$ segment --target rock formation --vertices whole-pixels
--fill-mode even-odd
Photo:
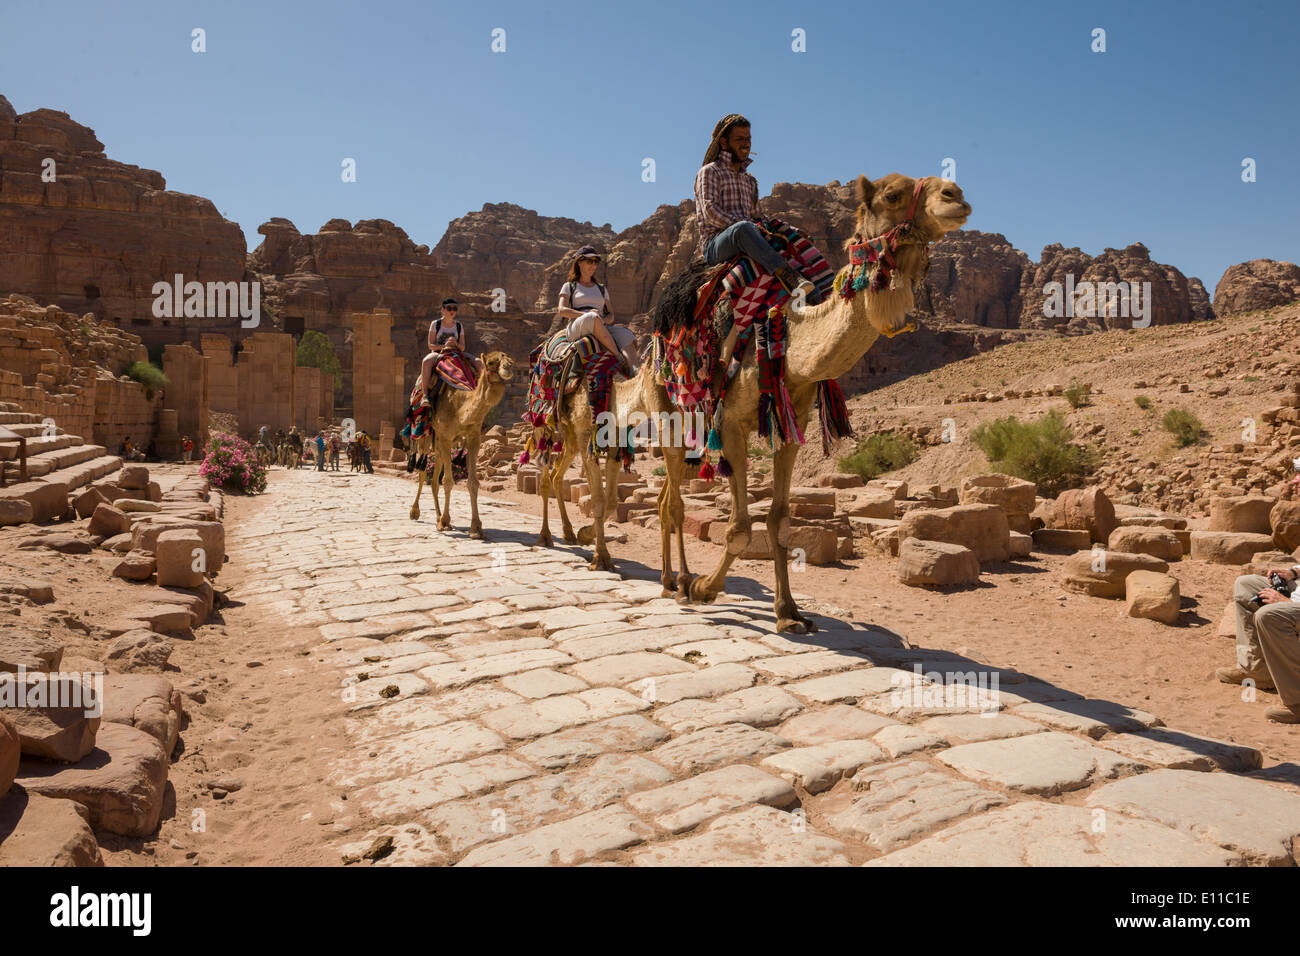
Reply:
[[[1284,305],[1300,299],[1300,266],[1293,263],[1268,259],[1255,259],[1228,267],[1216,287],[1214,300],[1216,310],[1223,315]]]

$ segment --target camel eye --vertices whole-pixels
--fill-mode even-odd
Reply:
[[[893,193],[886,196],[886,201],[891,204],[898,202],[900,198],[900,193]]]

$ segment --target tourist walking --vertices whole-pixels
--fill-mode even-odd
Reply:
[[[182,438],[183,459],[186,463],[192,462],[193,442],[188,435],[187,435]]]
[[[363,431],[359,435],[360,446],[362,462],[365,472],[370,474],[374,474],[374,470],[372,464],[372,456],[371,439],[367,432]]]
[[[331,470],[336,471],[340,471],[340,449],[341,443],[337,433],[331,433],[329,441],[329,462]]]
[[[316,463],[318,471],[325,471],[325,441],[323,431],[318,433],[315,439],[316,449]]]

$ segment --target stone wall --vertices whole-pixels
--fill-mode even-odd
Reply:
[[[386,310],[377,310],[371,313],[352,313],[352,416],[358,429],[376,435],[380,434],[381,421],[400,422],[404,420],[409,384],[407,380],[405,359],[396,355],[391,339],[392,315]]]
[[[273,431],[280,429],[289,431],[294,423],[295,400],[294,395],[296,348],[291,334],[259,332],[244,340],[238,361],[238,419],[244,432],[254,432],[264,424]]]
[[[110,454],[116,454],[124,439],[130,437],[135,446],[147,452],[156,435],[159,411],[165,401],[159,392],[148,398],[144,385],[131,380],[103,377],[95,381],[93,443],[104,446]]]
[[[209,360],[187,343],[179,345],[166,345],[163,354],[163,369],[170,382],[165,397],[167,408],[175,411],[177,431],[180,437],[189,436],[198,448],[206,444],[208,436],[209,390],[207,371]]]
[[[229,336],[217,334],[204,334],[201,338],[201,350],[207,361],[209,407],[210,411],[238,415],[239,405],[239,381],[238,370],[235,364],[232,344]]]

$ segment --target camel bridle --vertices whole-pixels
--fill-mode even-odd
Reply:
[[[874,292],[896,288],[895,274],[898,268],[895,253],[903,245],[917,245],[921,246],[922,268],[914,283],[919,283],[928,271],[930,241],[913,234],[917,209],[924,186],[932,177],[923,177],[916,182],[906,218],[878,236],[864,239],[859,232],[848,247],[849,259],[849,273],[842,290],[848,294],[863,290]],[[916,329],[916,324],[909,319],[901,328],[881,330],[887,338]]]

